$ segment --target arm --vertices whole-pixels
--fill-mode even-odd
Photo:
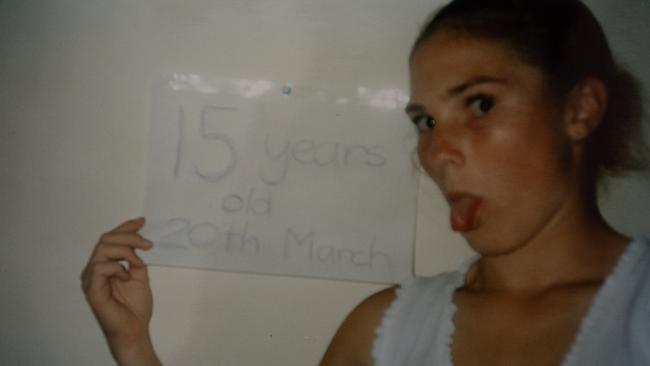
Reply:
[[[153,244],[137,233],[144,224],[144,218],[128,221],[101,236],[81,276],[83,292],[105,336],[113,356],[119,365],[126,366],[137,365],[157,366],[161,364],[156,355],[150,339],[149,328],[153,303],[146,264],[135,254],[135,249],[149,250]],[[126,261],[130,264],[128,270],[121,265],[119,261]]]
[[[384,313],[396,297],[395,292],[396,287],[392,287],[374,294],[367,298],[356,307],[346,318],[341,325],[331,342],[321,362],[321,366],[370,366],[374,364],[371,355],[371,351],[375,336],[375,331],[380,324]]]

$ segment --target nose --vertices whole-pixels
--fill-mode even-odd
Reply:
[[[462,126],[457,126],[452,123],[448,124],[438,122],[433,130],[425,133],[421,134],[418,143],[418,156],[422,165],[429,174],[435,179],[442,176],[445,170],[451,167],[459,167],[463,165],[465,160],[461,149],[463,137]]]

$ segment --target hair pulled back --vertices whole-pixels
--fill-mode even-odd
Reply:
[[[608,91],[608,105],[603,120],[586,142],[586,177],[594,186],[603,176],[620,174],[628,171],[646,168],[644,158],[646,149],[642,133],[643,105],[640,86],[631,74],[616,64],[602,28],[590,10],[578,0],[454,0],[434,14],[424,27],[413,45],[411,55],[436,32],[442,30],[502,41],[514,49],[525,63],[537,67],[543,71],[553,91],[560,97],[566,96],[576,84],[588,77],[598,78],[604,83]]]

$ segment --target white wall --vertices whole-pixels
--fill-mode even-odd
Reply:
[[[407,88],[406,54],[421,22],[438,1],[410,0],[240,0],[136,1],[62,0],[56,1],[0,0],[0,315],[0,363],[4,365],[111,365],[112,361],[99,330],[80,292],[79,274],[99,234],[127,218],[138,216],[141,210],[151,80],[164,73],[178,71],[229,77],[267,78],[312,84],[338,84]],[[383,286],[360,283],[151,267],[151,278],[156,304],[152,328],[154,341],[166,365],[315,365],[339,323],[355,303]],[[649,0],[592,0],[593,5],[625,60],[650,86],[648,28]],[[461,240],[448,232],[446,213],[430,183],[421,185],[417,265],[418,274],[429,274],[453,267],[468,253]],[[639,178],[619,184],[605,204],[609,216],[630,234],[649,230],[650,200],[646,183]]]

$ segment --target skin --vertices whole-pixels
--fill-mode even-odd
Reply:
[[[135,253],[135,249],[150,250],[153,244],[137,233],[145,223],[144,218],[137,218],[123,223],[100,237],[81,276],[82,286],[86,299],[99,323],[106,338],[112,354],[119,365],[146,365],[157,366],[161,364],[155,353],[149,334],[149,323],[151,319],[153,302],[147,268],[144,263]],[[128,271],[117,262],[121,260],[127,261],[129,265]]]
[[[597,78],[585,78],[562,100],[551,92],[541,70],[522,61],[513,49],[496,41],[443,31],[434,35],[417,49],[411,61],[411,102],[406,111],[419,129],[418,154],[423,167],[446,196],[453,192],[468,192],[482,199],[477,224],[463,234],[469,245],[482,256],[468,271],[466,283],[453,294],[457,308],[452,350],[455,365],[558,365],[569,349],[593,297],[625,248],[629,239],[617,233],[607,225],[586,193],[583,177],[584,145],[590,133],[599,125],[607,105],[607,90]],[[124,223],[101,237],[81,278],[85,294],[103,330],[115,359],[122,365],[160,365],[148,336],[152,301],[146,269],[134,252],[134,248],[149,249],[152,245],[137,233],[145,221],[138,219]],[[376,328],[395,297],[393,286],[368,297],[350,313],[339,328],[322,360],[321,365],[351,366],[372,365],[371,350]],[[117,260],[127,260],[132,267],[126,272]],[[429,119],[435,120],[435,127],[429,128]]]
[[[562,100],[552,93],[542,71],[523,62],[515,51],[502,42],[443,31],[435,34],[414,53],[411,64],[411,101],[406,111],[419,129],[418,155],[423,167],[445,195],[455,192],[471,193],[483,199],[477,225],[463,234],[468,243],[482,257],[469,269],[465,285],[455,292],[454,301],[457,306],[452,350],[454,365],[558,365],[568,351],[594,296],[624,250],[629,239],[617,233],[606,224],[586,193],[583,169],[585,141],[602,119],[607,103],[607,92],[602,82],[595,78],[585,78]],[[382,315],[394,298],[394,289],[388,289],[370,297],[350,314],[333,340],[322,365],[371,365],[370,350],[375,329]],[[435,120],[435,126],[430,129],[429,119]]]

